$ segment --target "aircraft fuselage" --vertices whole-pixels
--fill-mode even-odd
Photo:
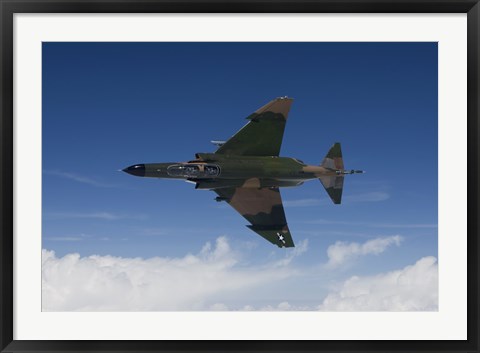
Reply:
[[[304,181],[318,178],[322,176],[332,176],[356,173],[354,170],[341,170],[312,165],[306,165],[301,161],[293,158],[285,157],[257,156],[226,156],[198,153],[195,160],[186,162],[150,163],[133,165],[124,169],[127,173],[138,176],[155,178],[180,179],[196,183],[199,189],[212,189],[237,186],[257,188],[268,187],[289,187],[301,185]]]

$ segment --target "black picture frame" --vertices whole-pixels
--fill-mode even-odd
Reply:
[[[480,7],[479,0],[301,0],[230,0],[83,0],[32,0],[28,1],[0,0],[1,32],[1,95],[0,99],[1,113],[0,125],[1,143],[0,205],[1,245],[0,278],[1,291],[0,314],[0,348],[2,352],[86,352],[209,351],[271,351],[368,352],[375,351],[390,352],[479,352],[479,321],[478,289],[479,281],[478,201],[479,102],[480,98],[479,85]],[[468,164],[466,168],[468,181],[468,313],[468,339],[464,341],[369,341],[365,340],[347,341],[196,341],[189,340],[179,341],[27,341],[13,340],[14,317],[13,312],[13,184],[13,34],[13,16],[17,13],[179,13],[183,12],[196,13],[431,13],[467,13],[468,73]]]

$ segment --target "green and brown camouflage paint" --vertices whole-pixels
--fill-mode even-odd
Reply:
[[[124,169],[127,173],[137,176],[156,178],[180,179],[195,183],[197,189],[205,189],[214,191],[218,194],[217,201],[226,201],[245,218],[251,223],[248,227],[266,239],[280,247],[293,247],[294,245],[286,220],[279,190],[280,187],[292,187],[300,185],[306,180],[319,179],[335,204],[341,204],[344,176],[348,174],[363,173],[357,170],[345,170],[340,143],[335,143],[330,149],[320,165],[307,165],[298,159],[279,156],[285,127],[292,100],[291,98],[281,97],[270,102],[247,117],[248,123],[226,142],[221,144],[215,153],[196,153],[196,159],[187,162],[155,163],[137,164]]]

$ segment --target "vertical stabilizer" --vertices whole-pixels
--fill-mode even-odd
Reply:
[[[338,170],[343,170],[344,166],[342,154],[341,147],[340,143],[337,142],[332,146],[323,160],[321,164],[321,166],[326,168]]]
[[[342,195],[344,179],[344,175],[342,173],[341,175],[327,176],[323,176],[319,177],[320,182],[321,182],[334,204],[340,204]],[[321,166],[328,169],[337,171],[338,170],[344,171],[344,166],[341,148],[341,144],[337,142],[332,146],[323,160]]]

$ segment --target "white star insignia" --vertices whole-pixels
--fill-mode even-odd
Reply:
[[[284,244],[286,243],[284,239],[285,239],[283,235],[277,232],[277,234],[276,234],[279,240]]]

